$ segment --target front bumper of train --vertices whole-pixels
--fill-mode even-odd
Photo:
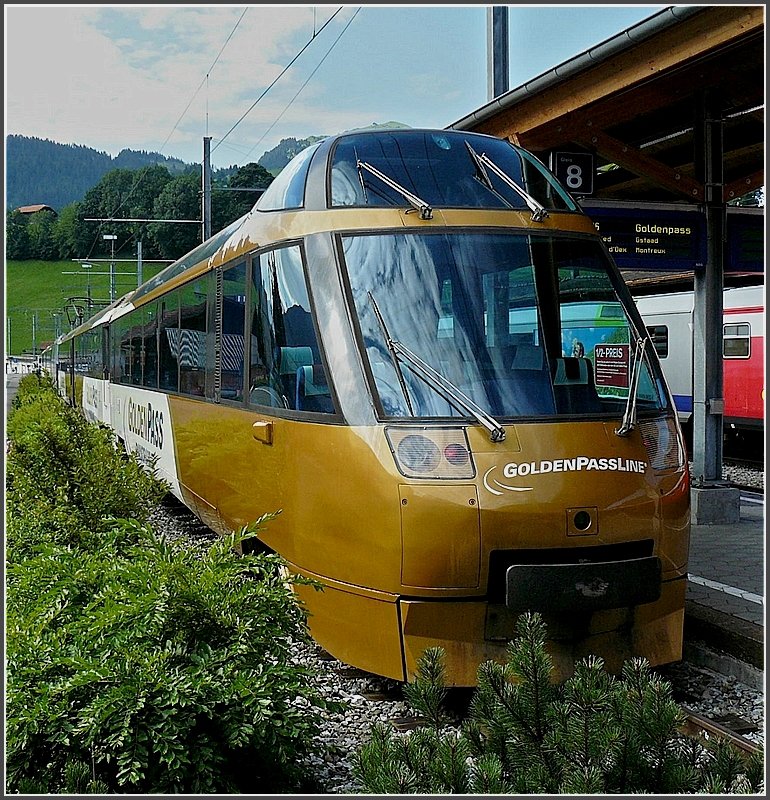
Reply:
[[[441,647],[445,652],[447,681],[449,686],[475,686],[478,666],[486,660],[504,661],[508,642],[516,636],[516,623],[521,611],[510,608],[504,603],[490,603],[486,598],[429,600],[403,597],[324,581],[322,592],[307,586],[297,586],[296,591],[308,611],[310,632],[317,643],[341,661],[371,672],[402,681],[414,679],[420,655],[429,647]],[[632,606],[591,610],[564,609],[553,603],[550,610],[541,611],[548,633],[547,649],[553,661],[555,679],[564,680],[573,672],[575,662],[589,654],[601,655],[609,672],[618,673],[627,658],[643,655],[652,666],[681,660],[686,574],[658,583],[659,595],[656,600]]]

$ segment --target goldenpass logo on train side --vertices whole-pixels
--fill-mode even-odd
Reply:
[[[584,456],[577,457],[516,463],[511,461],[502,468],[503,477],[509,479],[554,473],[601,471],[626,472],[644,474],[648,465],[647,461],[617,457],[604,457],[596,458]],[[533,486],[522,487],[505,484],[493,477],[493,473],[499,467],[495,466],[489,469],[484,475],[483,482],[486,489],[494,494],[499,495],[504,493],[498,489],[516,492],[533,491]]]
[[[153,408],[149,402],[145,405],[137,403],[132,398],[128,398],[128,427],[131,432],[140,437],[156,448],[162,448],[164,436],[163,427],[163,412]]]

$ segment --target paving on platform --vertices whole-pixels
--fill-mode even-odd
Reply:
[[[685,639],[700,639],[760,669],[764,669],[765,598],[764,578],[765,560],[764,499],[741,496],[739,523],[727,525],[692,525],[685,614]]]

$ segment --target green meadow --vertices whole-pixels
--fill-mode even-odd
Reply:
[[[79,262],[67,261],[5,261],[5,353],[15,355],[32,352],[34,335],[35,350],[39,352],[54,340],[57,332],[66,333],[77,319],[76,307],[86,308],[89,290],[95,312],[110,301],[109,274],[109,264],[94,262],[90,271],[83,270]],[[116,262],[115,271],[116,297],[119,297],[137,286],[136,262]],[[165,265],[144,263],[142,278],[146,280],[156,274]]]

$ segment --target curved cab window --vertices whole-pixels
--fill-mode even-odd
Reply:
[[[476,160],[485,155],[519,187],[527,192],[547,209],[558,211],[577,211],[575,203],[551,173],[530,154],[506,141],[492,137],[453,131],[416,131],[406,131],[354,134],[341,138],[334,151],[331,166],[331,207],[352,206],[403,207],[406,202],[403,194],[371,171],[370,166],[432,206],[440,207],[505,209],[527,210],[527,205],[520,194],[498,175]]]
[[[256,203],[255,209],[261,212],[297,208],[303,207],[304,200],[305,183],[311,159],[318,146],[318,142],[307,148],[292,159],[272,182]]]
[[[249,395],[249,405],[331,414],[335,409],[320,354],[299,247],[292,246],[260,254],[253,262],[251,276]]]
[[[518,234],[463,231],[451,234],[399,233],[342,237],[342,243],[361,339],[384,417],[442,417],[467,416],[450,392],[436,390],[418,361],[425,363],[453,386],[458,394],[467,396],[488,413],[504,418],[620,415],[626,407],[635,353],[633,327],[613,286],[606,261],[596,243],[587,240]],[[659,412],[666,404],[658,363],[651,352],[642,364],[636,400],[640,412]],[[388,340],[402,344],[415,358],[396,354]],[[388,333],[377,318],[378,308]]]

